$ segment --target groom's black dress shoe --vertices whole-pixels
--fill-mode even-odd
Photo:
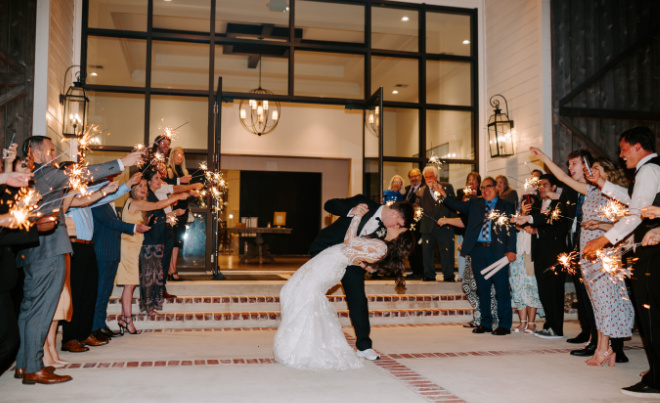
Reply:
[[[615,362],[618,363],[625,363],[629,362],[629,360],[622,350],[620,351],[615,351]]]
[[[565,340],[569,343],[575,344],[579,344],[588,342],[590,337],[588,333],[581,333],[576,336],[576,337]]]
[[[488,328],[480,325],[478,326],[472,330],[472,333],[479,334],[488,332],[492,332],[493,330],[492,328]]]
[[[427,282],[428,281],[436,281],[436,279],[434,278],[429,278],[425,277],[424,276],[423,281]]]
[[[422,276],[415,274],[409,274],[404,278],[411,280],[418,280],[422,278]]]
[[[594,344],[590,343],[583,348],[582,349],[574,350],[571,351],[570,354],[571,355],[580,357],[593,356],[596,350],[597,346],[598,345]]]

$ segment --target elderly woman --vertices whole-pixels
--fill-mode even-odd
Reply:
[[[403,178],[398,175],[394,175],[391,180],[387,190],[383,191],[383,204],[390,202],[395,202],[403,199],[405,195],[403,184]]]

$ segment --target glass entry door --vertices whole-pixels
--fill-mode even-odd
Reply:
[[[367,101],[364,106],[363,125],[363,194],[372,200],[380,204],[382,200],[383,188],[383,90],[381,86]]]
[[[213,122],[208,123],[214,125],[213,138],[209,140],[208,158],[209,164],[208,168],[212,171],[220,171],[221,165],[221,112],[222,90],[222,77],[218,77],[217,89],[215,96],[213,110]],[[209,215],[211,222],[209,227],[210,231],[210,248],[207,247],[210,262],[214,280],[225,280],[224,275],[220,272],[218,259],[219,255],[220,231],[220,207],[217,200],[209,196],[210,210]],[[227,196],[223,194],[223,199]]]

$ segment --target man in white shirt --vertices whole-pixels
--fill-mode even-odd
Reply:
[[[637,127],[622,133],[620,137],[620,156],[625,162],[627,168],[636,170],[635,179],[628,191],[611,183],[600,180],[598,184],[604,194],[629,206],[629,215],[615,223],[613,227],[602,236],[589,242],[583,250],[584,255],[592,254],[609,244],[615,245],[634,231],[636,242],[641,242],[647,232],[660,224],[657,220],[642,219],[640,215],[641,209],[650,205],[660,206],[660,159],[656,151],[656,136],[648,127]],[[660,398],[660,340],[655,340],[653,336],[660,334],[660,292],[660,267],[657,263],[660,258],[660,246],[656,245],[637,248],[635,254],[638,259],[634,265],[631,280],[632,295],[649,363],[650,369],[638,384],[621,389],[622,394],[640,397]]]

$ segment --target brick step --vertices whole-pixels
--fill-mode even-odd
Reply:
[[[191,296],[165,299],[162,312],[167,313],[192,312],[200,311],[207,312],[238,311],[279,311],[279,296]],[[403,308],[426,309],[438,308],[453,309],[471,308],[464,294],[423,295],[396,295],[367,295],[370,309],[399,309]],[[328,295],[328,300],[334,304],[336,309],[346,308],[344,295]],[[121,305],[119,297],[111,297],[108,307],[108,313],[121,313]],[[139,298],[132,298],[133,312],[139,312]]]
[[[155,315],[139,314],[134,316],[134,323],[138,329],[199,329],[222,328],[274,328],[278,326],[280,319],[280,311],[237,311],[233,312],[188,312],[166,313]],[[370,310],[369,315],[371,325],[459,323],[467,322],[472,319],[472,308],[458,309],[434,308],[436,309],[384,309]],[[351,326],[348,310],[338,310],[337,314],[342,326]],[[115,329],[119,328],[116,322],[119,314],[108,314],[107,321]]]

